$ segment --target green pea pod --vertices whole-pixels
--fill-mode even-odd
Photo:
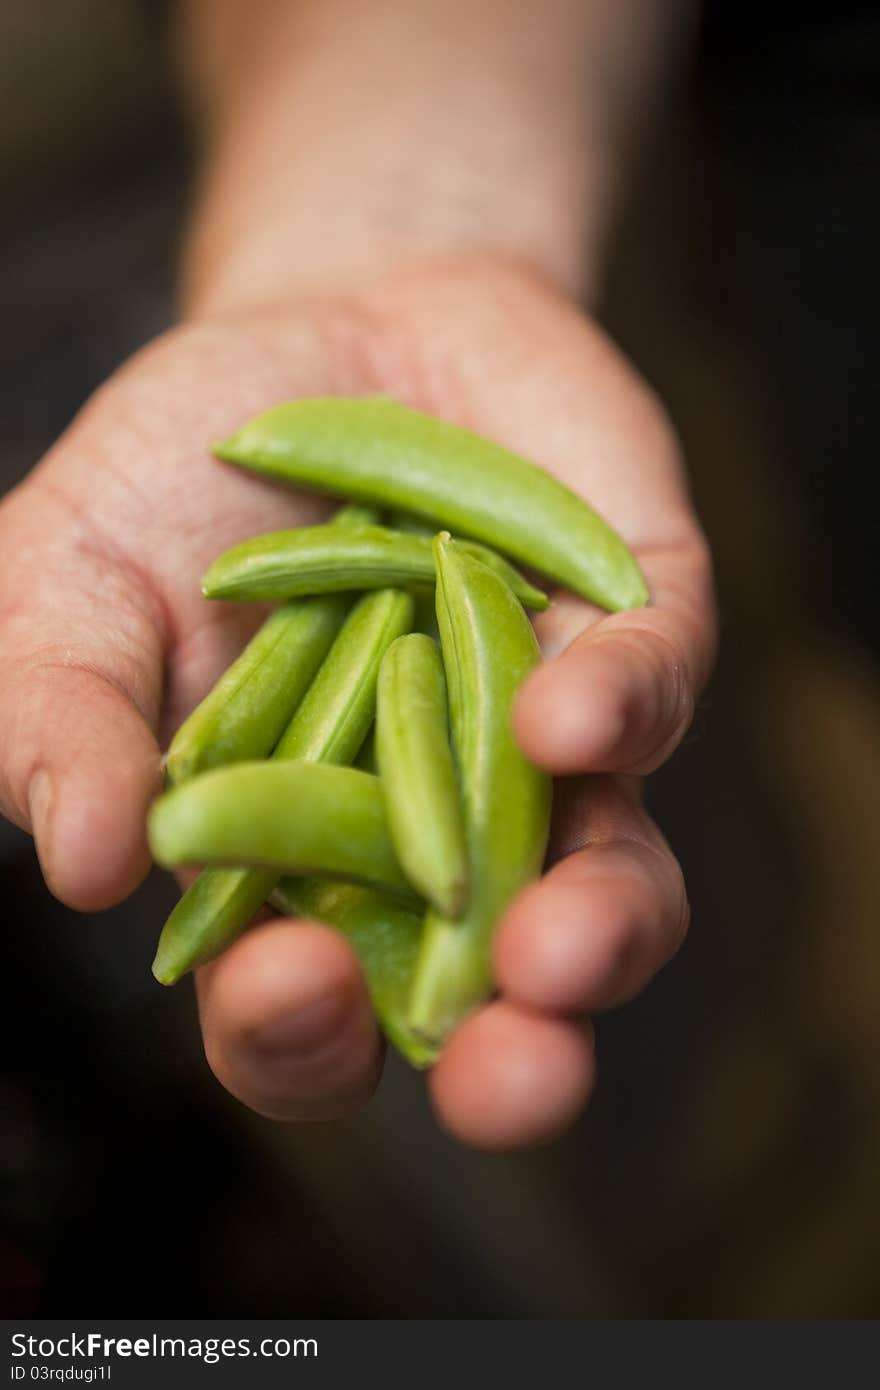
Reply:
[[[545,574],[589,600],[612,610],[641,606],[649,599],[645,581],[633,556],[613,529],[575,493],[537,466],[498,445],[441,420],[411,410],[385,397],[354,399],[306,399],[274,407],[248,422],[234,435],[214,446],[219,458],[290,483],[413,513],[489,544],[518,561]]]
[[[376,721],[376,753],[390,831],[397,855],[411,883],[443,916],[460,918],[467,904],[469,881],[468,860],[458,781],[448,737],[448,713],[444,669],[437,644],[428,636],[414,632],[397,639],[386,652],[379,674]]]
[[[365,525],[378,524],[381,515],[375,507],[350,503],[340,507],[326,524],[346,527],[350,529]]]
[[[249,539],[223,553],[210,567],[202,579],[202,593],[209,599],[276,600],[301,596],[435,581],[432,542],[427,537],[366,525],[341,531],[332,524],[269,533]],[[546,609],[550,600],[500,557],[477,542],[462,541],[463,547],[502,575],[523,603],[535,609]]]
[[[375,713],[378,675],[385,652],[394,641],[410,629],[415,611],[411,596],[399,590],[388,589],[363,595],[356,604],[299,710],[277,746],[275,757],[283,759],[301,759],[342,764],[354,761],[369,732]]]
[[[172,783],[178,784],[196,773],[232,762],[261,758],[271,751],[295,711],[343,623],[350,601],[340,596],[328,596],[287,604],[270,614],[243,651],[176,732],[166,755],[166,771]],[[376,513],[363,507],[342,507],[330,524],[336,527],[353,527],[374,522]]]
[[[538,610],[549,605],[548,597],[538,588],[534,592],[540,595],[544,602],[539,604],[524,597],[519,587],[528,583],[520,572],[508,564],[496,550],[458,535],[456,539],[458,544],[504,577],[525,606]],[[416,601],[416,613],[413,630],[432,636],[439,642],[439,630],[437,626],[434,587],[418,585],[413,590]],[[405,512],[392,512],[388,522],[395,530],[432,539],[437,531],[437,527],[424,519]]]
[[[374,717],[376,685],[381,660],[387,647],[411,626],[414,600],[402,591],[389,590],[368,594],[356,603],[273,755],[273,761],[287,757],[344,764],[356,757]],[[241,933],[268,898],[279,877],[277,871],[233,867],[206,869],[183,894],[163,927],[152,971],[161,984],[173,984],[190,970],[221,953]]]
[[[415,1067],[424,1068],[436,1060],[436,1051],[411,1031],[406,1022],[406,1007],[423,927],[422,918],[387,895],[350,885],[330,881],[283,878],[272,896],[273,906],[286,915],[311,918],[327,923],[342,933],[352,946],[362,966],[374,1009],[383,1031],[399,1052]]]
[[[166,770],[171,782],[178,785],[197,773],[231,763],[264,757],[272,750],[304,695],[341,626],[350,603],[349,595],[336,594],[287,603],[269,616],[236,661],[230,667],[173,736],[166,758]]]
[[[243,868],[211,867],[203,870],[186,890],[170,913],[162,930],[152,968],[155,979],[163,985],[173,985],[190,971],[221,954],[243,931],[268,900],[279,878],[278,871]]]
[[[429,910],[408,1013],[408,1024],[424,1039],[438,1047],[458,1021],[491,990],[490,945],[494,924],[515,893],[540,872],[548,838],[551,780],[527,761],[514,741],[511,726],[511,707],[519,684],[540,659],[532,626],[504,582],[442,535],[434,542],[437,562],[437,610],[449,696],[454,747],[460,775],[471,872],[471,898],[462,921],[453,921]]]
[[[280,873],[329,877],[373,886],[413,901],[414,896],[396,858],[388,828],[380,779],[357,769],[297,760],[241,763],[210,771],[157,799],[150,812],[148,827],[153,857],[165,867],[175,868],[194,863],[247,865],[275,869]]]

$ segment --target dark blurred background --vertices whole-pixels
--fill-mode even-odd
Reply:
[[[203,1063],[189,985],[162,991],[148,973],[155,937],[176,890],[157,875],[122,909],[81,919],[48,897],[27,837],[0,821],[3,963],[0,979],[0,1306],[8,1315],[570,1317],[871,1317],[880,1315],[880,870],[880,725],[876,521],[867,496],[880,433],[877,361],[880,129],[880,22],[873,7],[805,5],[717,5],[707,8],[698,57],[646,157],[619,239],[602,318],[665,399],[685,442],[698,506],[714,544],[723,612],[723,656],[688,743],[650,786],[653,807],[686,869],[695,913],[690,942],[642,1000],[599,1022],[600,1084],[590,1111],[566,1140],[540,1152],[498,1158],[464,1153],[436,1131],[418,1079],[392,1059],[375,1103],[355,1120],[284,1129],[246,1113],[221,1091]],[[189,191],[188,154],[160,7],[128,0],[4,0],[0,20],[0,487],[14,485],[119,360],[173,320],[174,263]]]

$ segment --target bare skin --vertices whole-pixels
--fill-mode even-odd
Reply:
[[[551,869],[512,904],[497,933],[494,960],[500,996],[460,1025],[427,1081],[438,1119],[450,1133],[474,1147],[504,1148],[547,1141],[571,1124],[588,1097],[594,1073],[592,1033],[583,1016],[623,1002],[641,990],[681,943],[688,920],[679,866],[639,803],[639,778],[667,758],[683,735],[713,658],[714,622],[709,559],[690,505],[676,443],[658,402],[606,338],[571,302],[570,284],[588,279],[551,231],[545,255],[490,249],[453,229],[447,254],[421,245],[386,257],[373,245],[363,267],[364,232],[354,260],[337,247],[334,275],[322,261],[311,283],[299,260],[271,297],[264,292],[269,246],[255,258],[226,254],[196,227],[190,251],[190,321],[142,351],[96,394],[52,451],[0,509],[0,810],[33,834],[49,888],[70,907],[93,911],[121,901],[148,871],[144,813],[159,786],[159,756],[171,732],[240,649],[258,619],[248,606],[204,603],[198,577],[219,551],[252,534],[320,518],[325,505],[213,461],[207,446],[271,403],[302,395],[383,392],[508,444],[562,477],[615,525],[638,554],[653,596],[650,608],[609,617],[565,594],[535,623],[548,661],[525,683],[515,711],[516,734],[528,756],[560,777]],[[319,924],[275,920],[257,925],[196,978],[207,1059],[224,1087],[258,1112],[287,1121],[326,1119],[365,1103],[378,1081],[383,1057],[357,961],[340,937]]]

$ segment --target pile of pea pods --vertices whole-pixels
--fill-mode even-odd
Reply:
[[[346,503],[328,523],[253,537],[219,556],[202,579],[205,599],[278,602],[246,648],[177,732],[166,754],[167,791],[152,806],[148,828],[154,857],[163,866],[206,865],[171,913],[160,939],[152,971],[166,985],[225,950],[267,902],[287,915],[321,920],[345,934],[361,961],[377,1018],[388,1038],[414,1066],[429,1066],[458,1021],[492,992],[490,937],[512,895],[540,873],[548,844],[551,780],[524,757],[511,734],[511,709],[516,690],[541,657],[528,611],[547,608],[549,598],[514,566],[519,563],[609,610],[637,607],[648,600],[643,577],[625,544],[585,502],[540,468],[486,439],[383,398],[302,400],[272,408],[214,448],[219,459],[288,484],[343,498]]]

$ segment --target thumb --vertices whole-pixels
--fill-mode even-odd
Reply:
[[[145,832],[146,808],[160,785],[160,758],[154,734],[161,688],[163,637],[157,609],[142,578],[86,531],[82,518],[73,519],[55,499],[45,500],[37,483],[6,501],[0,532],[0,593],[0,810],[17,824],[32,831],[48,887],[67,905],[86,912],[109,907],[132,891],[147,873],[150,861]]]

